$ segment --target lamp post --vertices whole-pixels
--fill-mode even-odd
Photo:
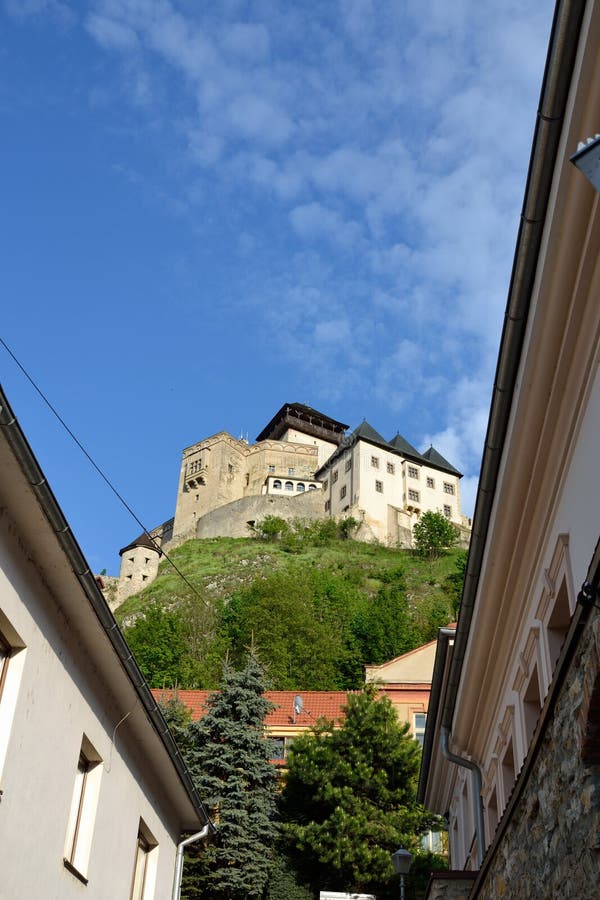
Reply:
[[[392,854],[392,861],[395,873],[399,875],[400,881],[400,900],[404,900],[405,896],[404,887],[404,876],[409,873],[412,861],[412,853],[401,847]]]

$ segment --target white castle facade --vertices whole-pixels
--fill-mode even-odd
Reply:
[[[144,534],[120,551],[122,559],[117,602],[142,589],[156,577],[161,551],[195,537],[248,536],[249,526],[271,514],[287,519],[298,518],[354,517],[360,524],[355,537],[361,540],[377,540],[392,546],[411,547],[413,527],[424,511],[439,511],[459,527],[466,542],[470,533],[470,520],[462,515],[460,500],[460,473],[432,447],[422,454],[399,434],[388,441],[365,421],[348,436],[347,426],[303,404],[289,403],[282,406],[252,444],[222,431],[183,450],[174,518],[155,528],[149,535]]]

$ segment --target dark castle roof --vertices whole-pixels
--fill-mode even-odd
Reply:
[[[121,556],[128,551],[140,547],[144,547],[158,553],[161,556],[162,552],[154,540],[152,540],[147,533],[143,532],[141,535],[125,547],[119,550],[119,555]]]
[[[425,463],[432,467],[460,477],[463,475],[455,468],[437,451],[431,446],[426,452],[422,454],[404,438],[399,433],[390,441],[386,441],[365,419],[347,438],[341,441],[338,448],[315,474],[317,475],[324,470],[331,467],[344,452],[360,440],[364,441],[387,450],[390,450],[404,457],[421,464]]]
[[[337,421],[310,407],[300,403],[288,403],[283,405],[257,437],[255,441],[270,440],[279,440],[286,430],[293,428],[322,439],[339,443],[343,437],[348,425]]]
[[[462,473],[460,472],[454,467],[432,446],[420,456],[425,460],[435,467],[446,471],[457,476],[462,477]]]
[[[418,450],[409,443],[404,437],[397,433],[393,439],[389,442],[390,446],[399,451],[404,456],[413,458],[417,460],[421,460],[421,455]]]

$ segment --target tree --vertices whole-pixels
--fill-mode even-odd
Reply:
[[[186,760],[197,788],[218,826],[215,839],[206,847],[197,863],[196,887],[187,889],[186,897],[207,897],[224,900],[261,897],[268,882],[272,861],[272,851],[277,833],[274,818],[276,802],[276,770],[271,762],[272,748],[264,733],[264,718],[274,706],[264,697],[263,671],[255,654],[251,651],[242,670],[238,672],[226,665],[221,690],[209,696],[207,713],[201,720],[190,725],[186,734]]]
[[[331,723],[319,723],[313,731],[296,739],[288,757],[288,769],[281,801],[282,830],[301,861],[303,871],[310,879],[314,889],[328,887],[338,890],[360,891],[379,890],[393,881],[391,854],[400,844],[416,853],[418,846],[418,836],[429,828],[431,819],[416,802],[416,784],[420,756],[417,743],[408,736],[408,724],[399,722],[391,703],[386,697],[378,697],[374,685],[367,685],[359,694],[349,696],[345,722],[335,731]]]
[[[456,545],[460,534],[459,529],[441,513],[437,512],[427,511],[421,517],[418,522],[414,525],[413,532],[415,548],[418,555],[429,558],[437,558]]]
[[[177,611],[164,609],[159,602],[153,602],[146,607],[144,614],[130,627],[124,630],[125,637],[146,680],[151,687],[159,688],[166,685],[170,686],[193,683],[192,665],[189,657],[183,619]]]

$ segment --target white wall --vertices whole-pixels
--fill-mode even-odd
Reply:
[[[143,748],[132,748],[129,729],[133,717],[145,716],[138,703],[125,711],[106,690],[101,671],[91,669],[83,641],[40,579],[31,559],[15,537],[5,512],[0,521],[0,610],[27,647],[9,661],[9,672],[18,675],[16,702],[11,722],[0,719],[6,740],[6,753],[0,757],[0,897],[4,900],[34,899],[61,900],[84,896],[98,900],[129,897],[140,816],[160,846],[153,854],[157,864],[155,897],[169,897],[179,825],[164,796],[154,773],[145,770]],[[63,864],[64,846],[80,748],[84,733],[102,759],[95,820],[85,887]],[[132,715],[116,729],[118,722],[128,712]],[[0,700],[0,712],[5,707],[6,693]],[[81,603],[88,602],[82,593]]]

